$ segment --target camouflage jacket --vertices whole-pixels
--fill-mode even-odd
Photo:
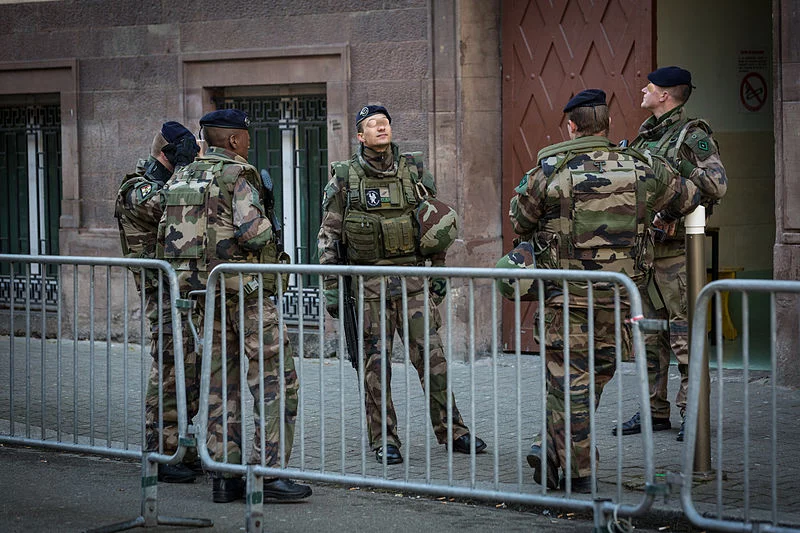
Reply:
[[[662,156],[686,178],[697,186],[702,196],[702,203],[708,207],[716,203],[725,195],[727,188],[727,177],[721,161],[718,144],[711,135],[711,129],[705,121],[692,119],[687,116],[684,106],[679,106],[658,118],[651,116],[641,125],[638,135],[630,145],[641,151],[648,150],[653,154]],[[683,252],[685,232],[683,221],[679,221],[676,233],[664,243],[656,243],[656,257],[675,255]],[[681,132],[688,123],[691,123],[681,139]],[[679,139],[681,144],[677,146]]]
[[[540,164],[524,176],[511,201],[509,215],[512,226],[517,234],[534,241],[539,265],[546,268],[617,271],[633,277],[648,271],[647,257],[650,239],[648,231],[655,213],[670,222],[696,208],[701,198],[695,185],[683,179],[661,159],[654,158],[649,161],[635,150],[618,148],[605,137],[588,136],[550,146],[540,151],[537,158]]]
[[[158,226],[163,210],[163,191],[164,183],[154,179],[145,173],[148,165],[154,161],[152,157],[148,160],[139,160],[136,171],[124,177],[119,188],[115,204],[115,215],[117,219],[120,232],[121,246],[124,256],[128,258],[155,258],[156,247],[155,242]],[[141,289],[138,269],[133,269],[137,286]]]
[[[165,195],[165,209],[158,228],[158,256],[169,261],[177,272],[181,291],[205,289],[208,272],[218,264],[230,262],[275,262],[276,250],[271,223],[262,203],[260,181],[257,170],[240,156],[219,147],[211,147],[204,156],[176,172],[167,184],[168,191]],[[238,289],[238,275],[235,282],[225,284],[230,293]]]
[[[415,161],[416,154],[401,154],[397,145],[393,143],[391,147],[394,155],[395,164],[392,170],[384,172],[377,170],[367,163],[361,155],[360,150],[347,162],[336,162],[331,164],[331,178],[324,190],[322,205],[323,213],[317,241],[320,264],[339,264],[343,263],[360,264],[389,265],[422,264],[425,259],[414,249],[394,257],[379,256],[375,259],[359,260],[352,257],[348,251],[349,258],[339,258],[337,254],[336,242],[346,243],[345,218],[352,212],[366,213],[359,194],[364,191],[355,190],[350,184],[352,176],[378,184],[383,180],[387,182],[400,183],[396,193],[387,191],[379,193],[383,202],[383,196],[399,195],[398,210],[377,210],[372,213],[376,217],[382,217],[410,213],[420,199],[412,185],[419,180],[433,197],[436,193],[436,183],[429,171],[423,169],[420,177],[420,168]],[[378,295],[376,281],[366,283],[368,298]],[[434,265],[439,266],[444,265],[445,253],[430,258]],[[409,280],[409,293],[421,290],[421,283]],[[335,171],[339,165],[348,167],[347,176]],[[335,277],[325,281],[326,288],[335,287]],[[413,239],[418,240],[418,228],[412,223]],[[381,246],[385,239],[381,235]],[[375,186],[382,191],[384,187]],[[417,246],[412,242],[411,247]]]

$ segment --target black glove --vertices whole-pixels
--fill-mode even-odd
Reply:
[[[173,143],[168,144],[163,147],[162,151],[172,165],[176,169],[187,165],[193,161],[199,152],[199,148],[193,136],[187,134]]]

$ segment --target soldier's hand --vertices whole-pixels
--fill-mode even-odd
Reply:
[[[652,223],[657,235],[656,240],[660,242],[666,238],[674,235],[677,228],[677,221],[667,222],[657,213],[654,217]]]
[[[338,288],[330,288],[324,290],[325,304],[326,310],[332,318],[339,318],[339,293]]]
[[[430,281],[430,292],[433,303],[437,306],[443,301],[447,293],[447,286],[445,278],[432,278]]]

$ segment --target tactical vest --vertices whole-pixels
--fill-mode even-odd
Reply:
[[[587,269],[587,264],[596,263],[596,269],[620,272],[636,278],[650,269],[647,253],[647,195],[644,182],[639,179],[644,170],[637,168],[642,156],[633,150],[615,148],[603,149],[591,148],[584,151],[572,151],[551,169],[546,195],[546,212],[558,215],[541,222],[534,244],[537,251],[537,260],[539,268]]]
[[[424,259],[419,252],[417,241],[419,228],[414,218],[414,211],[419,201],[414,184],[421,180],[414,154],[401,154],[396,175],[388,177],[368,177],[355,156],[348,161],[336,162],[332,164],[336,176],[346,184],[347,197],[342,228],[344,242],[347,248],[348,262],[355,264],[382,264],[405,265],[421,263]]]
[[[681,146],[685,143],[692,151],[700,140],[696,133],[689,136],[689,129],[698,128],[710,135],[712,131],[710,125],[702,119],[690,119],[684,122],[679,121],[672,125],[658,140],[637,142],[639,138],[634,141],[636,147],[642,150],[647,150],[654,155],[664,157],[671,165],[676,165],[678,160]],[[680,218],[677,222],[676,231],[671,237],[667,237],[665,241],[657,242],[656,257],[670,257],[684,254],[685,244],[685,218]],[[704,203],[708,210],[715,202]],[[712,213],[707,210],[707,217]]]
[[[175,173],[169,183],[169,187],[165,195],[165,211],[159,237],[158,256],[169,261],[182,279],[181,272],[198,272],[204,284],[208,272],[223,262],[278,263],[277,245],[273,242],[265,245],[259,253],[241,249],[239,253],[231,257],[219,258],[218,253],[218,242],[233,235],[219,235],[219,229],[215,224],[217,214],[210,205],[209,198],[218,197],[231,210],[233,182],[241,172],[249,172],[254,176],[258,175],[255,168],[247,164],[225,160],[213,156],[200,158]],[[275,289],[274,276],[264,275],[265,292],[272,295]],[[238,276],[235,285],[226,284],[229,291],[238,287]]]

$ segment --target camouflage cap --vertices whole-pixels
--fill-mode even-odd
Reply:
[[[444,252],[450,247],[457,237],[458,231],[458,215],[450,206],[432,197],[430,197],[421,201],[415,212],[415,216],[419,226],[419,248],[422,255],[429,256]]]
[[[495,268],[512,269],[521,269],[536,268],[536,264],[533,246],[531,242],[526,241],[519,244],[511,251],[500,259],[497,263]],[[498,290],[504,298],[511,300],[515,300],[515,287],[517,282],[519,282],[520,288],[520,300],[525,301],[536,300],[538,296],[537,281],[532,279],[521,279],[514,277],[510,278],[497,278],[495,282]]]

